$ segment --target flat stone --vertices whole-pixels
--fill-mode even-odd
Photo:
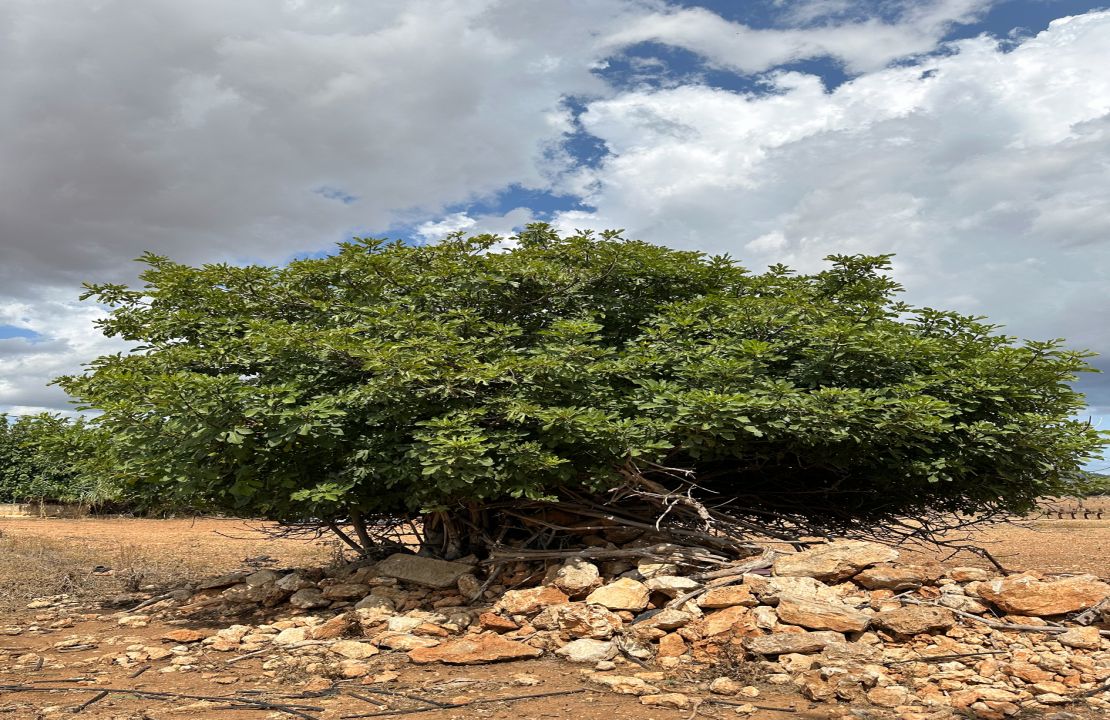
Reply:
[[[409,657],[414,663],[425,664],[436,662],[458,665],[472,665],[538,657],[542,654],[541,650],[503,637],[493,633],[486,633],[444,642],[432,648],[419,648],[409,652]]]
[[[643,610],[648,604],[650,593],[646,585],[630,578],[622,578],[594,590],[586,599],[586,603],[597,604],[612,610],[627,610],[637,612]]]
[[[395,578],[402,581],[438,589],[454,587],[461,576],[472,572],[473,566],[466,564],[413,555],[398,553],[388,557],[375,566],[375,572],[378,576]]]
[[[943,573],[943,569],[938,565],[933,564],[923,565],[907,565],[888,563],[881,563],[865,569],[853,576],[853,581],[865,588],[872,590],[879,589],[890,589],[897,592],[918,588],[926,584],[936,583]]]
[[[812,577],[770,577],[752,574],[744,575],[744,586],[749,588],[760,602],[772,606],[777,605],[781,597],[787,595],[799,598],[832,602],[840,601],[840,595],[830,587]]]
[[[689,709],[692,703],[690,697],[681,693],[660,693],[658,694],[641,695],[640,699],[640,703],[647,706],[664,707],[682,710]]]
[[[909,704],[911,695],[909,689],[903,686],[892,685],[883,687],[874,687],[866,693],[867,698],[871,703],[880,707],[889,708],[893,708],[902,705]]]
[[[1093,650],[1099,650],[1102,640],[1099,629],[1095,627],[1074,627],[1054,637],[1057,641],[1066,646],[1080,649]]]
[[[963,583],[975,581],[980,582],[990,580],[993,574],[981,568],[973,567],[958,567],[947,570],[946,575],[949,578],[958,582]]]
[[[478,621],[479,626],[484,630],[502,633],[518,630],[520,626],[515,622],[510,619],[491,612],[484,612],[479,616]]]
[[[555,654],[571,662],[586,663],[595,663],[609,660],[617,654],[617,646],[611,641],[585,638],[572,641],[555,650]]]
[[[845,605],[783,596],[776,608],[776,614],[782,622],[815,630],[831,630],[839,632],[861,632],[869,626],[871,617]]]
[[[551,606],[545,609],[533,619],[532,624],[539,630],[557,630],[566,639],[590,638],[603,640],[611,637],[623,626],[620,616],[600,605],[592,605],[581,602],[575,602]]]
[[[751,616],[751,612],[748,608],[741,606],[732,606],[706,615],[701,623],[704,636],[709,637],[732,631],[735,627],[739,626],[743,629],[754,628],[754,622]]]
[[[343,613],[328,620],[322,624],[315,627],[311,630],[312,639],[323,640],[337,639],[350,633],[358,624],[357,617],[349,613]]]
[[[752,593],[752,587],[748,585],[735,585],[710,589],[698,599],[697,604],[701,607],[707,609],[720,609],[737,606],[754,607],[758,605],[759,601]]]
[[[274,570],[264,569],[251,574],[244,578],[243,582],[247,585],[253,587],[271,583],[275,583],[283,576]]]
[[[229,573],[204,581],[197,585],[197,590],[217,589],[227,587],[238,584],[244,581],[251,573],[243,571]]]
[[[773,568],[776,576],[810,577],[825,581],[840,581],[851,577],[868,566],[897,560],[899,554],[896,550],[876,543],[854,540],[846,540],[815,547],[799,553],[784,555],[776,559]]]
[[[688,649],[685,639],[677,633],[669,633],[658,640],[657,656],[662,658],[671,657],[679,657],[685,654]]]
[[[337,584],[324,587],[321,591],[322,597],[331,600],[347,600],[360,599],[368,595],[371,589],[368,585],[356,583],[339,583]]]
[[[702,584],[690,578],[681,576],[667,575],[661,575],[648,579],[645,583],[650,592],[658,592],[671,598],[675,598],[700,588]]]
[[[567,603],[569,598],[563,591],[555,587],[545,586],[519,590],[510,590],[504,593],[494,606],[494,610],[512,615],[530,615],[550,606]]]
[[[899,609],[879,612],[871,619],[874,625],[901,635],[914,635],[924,633],[941,632],[953,627],[957,623],[954,614],[949,610],[945,608],[926,606],[906,606]]]
[[[1027,575],[1016,575],[981,583],[977,589],[978,595],[1007,613],[1041,617],[1064,614],[1089,608],[1110,596],[1110,585],[1091,575],[1080,575],[1052,581],[1042,581]]]
[[[636,677],[615,675],[594,675],[589,678],[590,682],[600,685],[618,694],[634,695],[638,696],[659,694],[661,690],[642,679]]]
[[[283,646],[292,645],[304,641],[308,638],[309,629],[305,627],[291,627],[283,630],[273,637],[271,642],[276,645]]]
[[[379,649],[369,643],[352,640],[342,640],[332,644],[329,648],[330,652],[349,659],[359,660],[371,657],[380,653]]]
[[[202,641],[208,637],[210,633],[196,630],[183,628],[170,631],[163,634],[161,639],[179,643],[193,643]]]
[[[731,696],[739,694],[741,689],[745,687],[744,683],[728,677],[718,677],[710,682],[708,688],[711,693],[719,695]]]
[[[297,591],[292,594],[288,600],[289,604],[298,609],[312,609],[330,606],[331,601],[324,598],[322,594],[318,589],[310,588],[306,588]]]
[[[743,646],[752,653],[762,655],[778,655],[788,653],[809,654],[819,652],[831,643],[836,642],[844,642],[844,637],[840,633],[825,631],[790,633],[776,633],[764,636],[754,636],[744,637]]]
[[[695,617],[690,613],[672,608],[665,608],[653,611],[648,616],[637,620],[634,625],[638,628],[656,628],[662,630],[672,630],[680,628],[690,623]]]

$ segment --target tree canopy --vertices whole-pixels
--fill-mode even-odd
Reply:
[[[827,269],[807,276],[777,265],[755,275],[730,259],[625,240],[616,232],[563,236],[539,223],[512,238],[455,236],[427,247],[364,239],[342,244],[332,256],[294,261],[283,267],[212,264],[194,268],[148,253],[142,288],[90,284],[84,296],[113,307],[102,331],[136,343],[132,352],[94,359],[84,374],[59,380],[85,407],[103,412],[96,422],[111,440],[112,468],[129,487],[165,502],[288,521],[403,516],[512,500],[554,500],[566,493],[597,494],[640,480],[667,487],[690,486],[756,523],[809,522],[864,525],[920,511],[971,512],[1027,509],[1039,495],[1073,492],[1084,464],[1105,444],[1097,431],[1074,417],[1085,405],[1071,384],[1089,354],[1063,348],[1060,341],[1018,341],[980,318],[904,304],[889,273],[890,256],[830,256]]]

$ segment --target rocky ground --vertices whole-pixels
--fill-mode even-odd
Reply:
[[[170,716],[343,718],[419,714],[429,717],[563,717],[567,705],[583,720],[622,713],[633,717],[886,717],[907,719],[1046,717],[1060,719],[1110,716],[1110,585],[1093,575],[1001,575],[980,568],[901,560],[896,549],[854,541],[819,545],[801,553],[771,554],[708,573],[688,571],[672,561],[667,546],[615,536],[567,560],[520,560],[490,578],[484,565],[396,555],[376,563],[234,572],[154,597],[132,593],[93,613],[83,602],[60,595],[34,600],[16,623],[0,629],[0,713],[37,718],[77,711],[88,717],[155,720]]]

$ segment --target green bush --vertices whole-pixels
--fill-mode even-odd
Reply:
[[[85,374],[59,380],[86,407],[104,411],[97,421],[111,439],[109,467],[136,492],[163,502],[284,520],[341,520],[354,516],[406,516],[506,500],[557,498],[568,492],[594,494],[640,479],[692,478],[707,495],[755,519],[799,518],[828,524],[875,523],[904,514],[1028,509],[1039,495],[1069,492],[1083,482],[1079,467],[1105,443],[1087,424],[1070,419],[1085,403],[1070,384],[1089,354],[1063,349],[1058,341],[1020,343],[977,318],[903,304],[887,272],[890,257],[833,256],[826,271],[801,276],[779,265],[754,275],[731,260],[620,239],[616,232],[562,238],[545,225],[532,225],[501,252],[496,236],[454,237],[430,247],[361,239],[341,245],[335,256],[291,262],[287,267],[188,266],[147,254],[143,288],[90,285],[85,296],[114,307],[102,330],[137,344],[133,352],[96,358]]]
[[[95,505],[112,498],[114,494],[99,476],[83,472],[83,467],[90,467],[87,460],[97,454],[92,448],[97,432],[89,428],[83,418],[71,421],[57,415],[41,414],[12,419],[0,414],[0,502],[56,502]]]

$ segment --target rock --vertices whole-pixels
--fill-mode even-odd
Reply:
[[[481,590],[482,584],[472,573],[465,573],[458,578],[456,582],[456,587],[462,597],[469,601],[477,598]]]
[[[374,643],[381,647],[401,651],[410,651],[435,647],[441,644],[439,640],[407,633],[386,632],[374,637]]]
[[[559,568],[552,583],[569,597],[581,597],[600,584],[600,574],[597,566],[581,558],[570,558]]]
[[[758,599],[753,595],[751,585],[735,585],[710,589],[698,599],[697,604],[701,607],[707,609],[720,609],[737,606],[754,607],[759,604]]]
[[[618,694],[635,695],[639,696],[660,694],[660,690],[642,679],[636,677],[613,675],[596,675],[589,678],[591,682],[601,685]]]
[[[519,629],[519,625],[512,620],[491,612],[484,612],[479,616],[478,621],[479,627],[484,630],[497,632],[501,633],[514,631]]]
[[[649,579],[659,576],[668,575],[673,575],[678,571],[678,567],[673,563],[646,558],[642,558],[637,561],[636,565],[641,577]]]
[[[899,609],[879,612],[871,619],[874,625],[901,635],[914,635],[922,633],[939,632],[952,628],[956,623],[955,617],[951,611],[945,608],[926,606],[906,606]]]
[[[494,612],[502,612],[512,615],[530,615],[546,607],[569,602],[569,597],[558,588],[546,586],[538,587],[520,590],[510,590],[504,593],[494,606]]]
[[[314,588],[304,588],[293,593],[288,600],[289,604],[298,609],[313,609],[329,606],[331,601],[325,599],[320,591]]]
[[[322,597],[329,600],[347,600],[360,599],[368,595],[371,590],[370,586],[364,584],[352,583],[339,583],[324,587],[321,591]]]
[[[714,694],[730,696],[739,694],[744,684],[732,678],[726,677],[718,677],[711,681],[708,687],[709,691]]]
[[[798,553],[782,556],[776,559],[773,568],[776,576],[808,577],[828,581],[840,581],[851,577],[868,566],[897,560],[899,553],[891,548],[876,543],[852,540],[833,542]]]
[[[701,588],[702,584],[690,578],[680,576],[668,575],[660,575],[648,579],[645,583],[646,587],[652,592],[658,592],[671,598],[675,598]]]
[[[901,591],[918,588],[924,585],[936,582],[944,572],[939,565],[906,565],[886,563],[882,563],[860,571],[852,579],[865,588],[872,590],[879,589],[890,589],[896,591]]]
[[[189,629],[178,629],[167,632],[162,635],[162,639],[165,640],[180,643],[193,643],[202,641],[208,637],[210,633]]]
[[[706,615],[701,624],[703,635],[709,637],[732,631],[738,625],[743,629],[754,628],[754,623],[751,616],[751,612],[748,608],[741,606],[733,606]]]
[[[763,636],[753,636],[745,637],[743,641],[744,648],[757,655],[778,655],[788,653],[810,654],[819,652],[832,642],[844,642],[844,637],[838,633],[826,631],[816,632],[786,633],[779,633]]]
[[[368,675],[372,672],[372,667],[368,664],[355,659],[346,659],[340,662],[340,674],[345,678],[351,679],[361,677]]]
[[[992,574],[986,570],[974,567],[958,567],[949,569],[946,573],[947,577],[958,582],[963,583],[975,581],[979,582],[991,580]]]
[[[832,630],[840,632],[861,632],[869,626],[871,617],[845,605],[808,600],[783,595],[776,609],[777,616],[783,622],[815,630]]]
[[[337,639],[351,632],[353,628],[358,625],[357,619],[353,614],[343,613],[332,618],[320,625],[315,627],[310,632],[312,639],[323,640]]]
[[[450,588],[456,585],[460,577],[471,572],[473,567],[464,563],[451,562],[419,556],[396,553],[377,564],[375,571],[378,576],[395,578],[407,582],[438,589]]]
[[[280,631],[271,641],[274,645],[285,646],[291,645],[302,642],[308,638],[309,629],[305,627],[291,627]]]
[[[267,584],[275,584],[283,575],[273,570],[267,569],[263,569],[249,575],[243,579],[243,582],[250,587],[255,587]]]
[[[733,713],[740,715],[746,715],[755,713],[758,709],[756,706],[748,703],[744,703],[733,706]]]
[[[891,708],[909,704],[911,696],[909,689],[905,687],[897,685],[892,685],[884,687],[874,687],[865,694],[871,703],[880,707]]]
[[[413,631],[424,623],[425,619],[420,617],[399,616],[387,618],[386,627],[389,632],[400,633],[409,633]]]
[[[358,660],[364,659],[379,654],[380,650],[376,647],[368,643],[351,640],[342,640],[333,644],[329,648],[330,652],[349,659]]]
[[[1110,596],[1110,585],[1091,575],[1080,575],[1046,582],[1027,575],[1015,575],[980,584],[977,589],[978,595],[1005,612],[1039,617],[1063,614],[1089,608]]]
[[[409,652],[409,657],[414,663],[421,664],[436,662],[458,665],[480,664],[537,657],[543,653],[540,649],[507,639],[494,633],[486,633],[444,642],[432,648],[419,648]]]
[[[691,704],[691,700],[687,695],[679,693],[659,693],[661,694],[644,695],[640,697],[641,704],[649,706],[664,707],[683,710],[690,708]]]
[[[684,655],[687,651],[687,646],[686,642],[682,636],[676,633],[669,633],[659,639],[658,643],[657,656],[662,658],[671,657],[678,657]]]
[[[744,576],[744,586],[749,587],[760,602],[772,606],[777,605],[782,596],[787,595],[799,598],[830,602],[840,602],[840,595],[830,587],[813,578],[807,577],[768,577],[750,574]]]
[[[603,606],[611,610],[626,610],[638,612],[646,608],[649,600],[650,593],[646,585],[638,581],[628,578],[622,578],[596,589],[586,597],[586,602]]]
[[[197,585],[197,590],[217,589],[227,587],[241,583],[251,573],[244,571],[236,571],[202,582]]]
[[[1074,627],[1054,637],[1057,641],[1066,646],[1080,649],[1093,650],[1098,650],[1101,645],[1101,636],[1098,628],[1094,627]]]
[[[370,594],[358,601],[353,608],[358,609],[377,609],[389,612],[395,611],[396,605],[392,599],[380,595]]]
[[[315,583],[309,579],[300,572],[294,571],[283,576],[274,583],[276,588],[292,593],[305,588],[315,587]]]
[[[615,657],[618,649],[613,642],[593,639],[578,639],[570,642],[555,650],[555,654],[572,662],[587,663],[595,663],[605,661]]]
[[[576,602],[548,607],[535,617],[532,624],[537,628],[543,630],[558,630],[565,639],[587,638],[604,640],[609,638],[622,627],[622,620],[618,615],[600,605],[591,605],[586,603]]]
[[[690,613],[672,608],[665,608],[645,613],[635,620],[634,626],[639,629],[654,628],[662,630],[674,630],[685,626],[693,620],[694,616]]]
[[[950,609],[973,614],[981,614],[987,612],[988,608],[976,599],[962,595],[951,593],[944,593],[936,601],[941,605]]]
[[[119,617],[117,621],[117,626],[132,628],[139,628],[146,627],[149,623],[149,616],[141,615]]]

